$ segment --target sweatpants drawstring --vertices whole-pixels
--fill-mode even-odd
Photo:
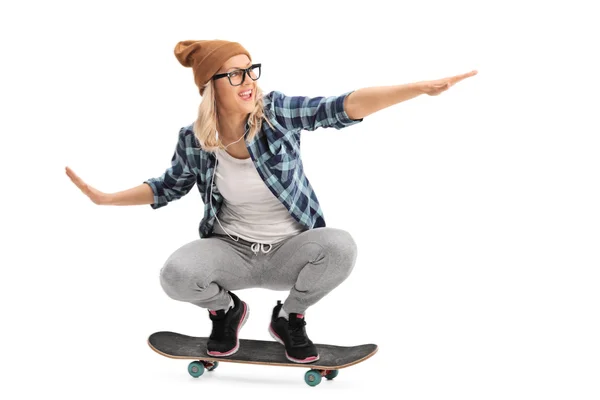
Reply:
[[[265,254],[269,252],[272,248],[272,245],[270,244],[266,244],[268,247],[269,245],[268,250],[265,250],[265,245],[263,242],[262,244],[260,243],[254,242],[256,243],[252,243],[251,248],[255,255],[257,255],[259,250],[263,250],[261,251]]]

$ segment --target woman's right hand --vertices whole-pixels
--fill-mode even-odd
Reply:
[[[77,175],[68,167],[65,168],[66,173],[74,184],[87,196],[89,197],[91,201],[98,205],[104,205],[109,204],[110,195],[106,193],[100,191],[87,184]]]

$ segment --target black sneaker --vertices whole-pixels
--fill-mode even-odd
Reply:
[[[309,363],[319,360],[319,355],[316,347],[313,343],[307,336],[305,329],[306,324],[303,314],[289,313],[289,321],[282,317],[279,317],[279,313],[283,305],[279,300],[273,311],[271,323],[269,329],[270,334],[275,340],[284,345],[287,359],[293,362],[300,363]]]
[[[213,323],[212,331],[207,343],[207,354],[216,357],[224,357],[229,356],[237,352],[239,348],[239,339],[238,335],[241,328],[247,320],[249,313],[249,309],[246,303],[242,301],[232,292],[228,292],[234,301],[234,306],[227,312],[220,310],[215,311],[209,310],[209,316]]]

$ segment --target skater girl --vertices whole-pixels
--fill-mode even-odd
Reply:
[[[176,249],[164,263],[160,272],[160,285],[170,298],[206,309],[213,326],[207,345],[209,356],[226,358],[239,350],[239,331],[249,317],[249,305],[235,294],[239,290],[253,288],[290,291],[284,302],[278,301],[273,310],[269,330],[273,338],[282,344],[287,358],[293,362],[310,363],[319,359],[317,348],[307,335],[305,312],[344,281],[352,271],[357,257],[357,246],[350,233],[327,225],[316,194],[304,171],[300,150],[301,132],[324,128],[342,129],[359,123],[368,115],[423,94],[437,96],[461,80],[476,75],[476,71],[443,79],[390,86],[362,88],[332,97],[289,96],[279,91],[263,92],[258,84],[263,66],[240,43],[221,40],[186,40],[175,44],[174,55],[180,64],[191,69],[201,97],[197,118],[179,131],[170,167],[160,176],[147,179],[138,186],[116,193],[104,193],[87,184],[67,166],[66,173],[75,185],[97,205],[149,205],[155,210],[186,195],[196,184],[204,204],[204,215],[199,224],[199,238]]]

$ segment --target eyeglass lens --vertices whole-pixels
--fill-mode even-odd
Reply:
[[[244,77],[244,70],[235,70],[230,73],[229,78],[232,85],[236,86],[241,84]],[[256,80],[259,79],[260,75],[260,68],[259,66],[255,66],[249,70],[249,76],[252,80]]]

